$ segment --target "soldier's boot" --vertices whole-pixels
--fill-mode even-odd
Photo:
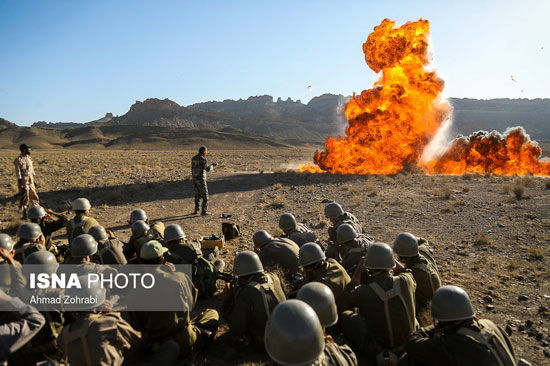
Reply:
[[[202,206],[202,210],[201,214],[202,216],[209,215],[212,213],[208,212],[208,199],[205,197],[203,197]]]

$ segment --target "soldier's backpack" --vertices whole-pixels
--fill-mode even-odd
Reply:
[[[216,282],[217,280],[217,276],[216,271],[212,263],[203,257],[199,256],[194,263],[192,277],[192,281],[198,291],[200,296],[205,295],[213,295],[217,290]]]
[[[230,240],[239,237],[241,234],[239,225],[225,222],[226,223],[222,223],[222,232],[226,240]]]

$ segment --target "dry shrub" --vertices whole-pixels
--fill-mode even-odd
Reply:
[[[512,188],[512,191],[514,194],[517,200],[519,200],[523,198],[524,197],[525,189],[525,185],[523,181],[524,180],[517,180]]]
[[[536,247],[534,248],[529,248],[528,251],[528,255],[530,259],[537,260],[542,260],[544,259],[545,253],[544,249]]]
[[[462,175],[462,179],[465,180],[473,180],[471,179],[475,176],[474,175],[469,173],[465,173]]]
[[[452,191],[447,187],[444,187],[437,189],[434,193],[437,197],[448,200],[449,199],[450,199],[452,195]]]
[[[372,182],[368,181],[365,186],[365,190],[368,196],[371,197],[376,196],[379,192],[379,191],[378,187],[373,184]]]
[[[504,184],[502,187],[502,193],[505,194],[509,194],[511,192],[512,188],[513,187],[509,184]]]
[[[473,244],[479,246],[486,246],[491,244],[491,240],[488,234],[484,233],[481,233],[477,234],[474,240]]]
[[[464,186],[462,189],[463,192],[466,193],[470,191],[470,187],[468,186]]]
[[[550,190],[550,181],[546,181],[545,185],[545,189]]]
[[[281,183],[277,183],[273,185],[273,189],[275,190],[279,190],[282,189],[282,185]]]

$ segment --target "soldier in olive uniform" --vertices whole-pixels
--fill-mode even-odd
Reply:
[[[286,299],[279,278],[271,273],[266,273],[257,254],[251,251],[238,252],[234,261],[233,273],[237,278],[236,283],[228,285],[224,291],[226,298],[223,308],[223,316],[227,321],[232,339],[239,344],[246,344],[250,343],[258,347],[263,347],[265,325],[275,306]]]
[[[90,228],[100,224],[93,218],[88,216],[91,205],[88,199],[84,198],[76,198],[72,203],[72,209],[75,214],[74,218],[69,221],[68,222],[66,227],[67,231],[67,236],[69,244],[70,245],[73,239],[79,235],[88,233]]]
[[[15,169],[19,192],[22,195],[19,204],[19,210],[22,210],[23,219],[26,219],[27,207],[30,205],[38,205],[39,199],[36,189],[36,183],[35,174],[31,157],[31,146],[22,143],[19,148],[20,150],[20,154],[14,161]]]
[[[368,248],[374,241],[368,234],[358,234],[352,225],[348,224],[341,224],[336,231],[336,242],[338,250],[338,255],[344,268],[350,273],[354,271],[359,261],[367,252]]]
[[[45,239],[42,233],[39,225],[34,223],[24,223],[19,227],[17,235],[19,237],[19,241],[15,245],[13,249],[15,250],[14,257],[19,263],[24,263],[26,257],[32,253],[39,250],[46,250],[45,245]]]
[[[278,365],[323,366],[354,366],[358,365],[356,357],[352,350],[347,346],[340,346],[334,342],[330,336],[324,336],[323,327],[314,309],[304,301],[298,300],[288,300],[281,303],[274,309],[265,331],[265,348],[271,359]]]
[[[315,242],[319,244],[321,243],[317,238],[316,234],[303,223],[297,223],[295,217],[290,213],[285,213],[280,216],[279,221],[279,227],[284,233],[283,238],[287,238],[293,241],[300,247],[304,244],[308,242]]]
[[[412,233],[400,233],[395,240],[392,248],[406,268],[411,270],[417,284],[415,296],[416,300],[417,313],[428,307],[434,293],[441,286],[441,282],[438,270],[435,261],[426,248],[420,253],[418,240]]]
[[[303,269],[305,283],[315,282],[319,282],[329,287],[332,291],[335,297],[338,313],[341,313],[349,308],[349,303],[347,296],[346,289],[352,279],[345,270],[335,259],[329,258],[327,259],[320,246],[315,243],[306,243],[300,248],[299,255],[300,263]]]
[[[51,239],[53,233],[66,227],[68,219],[65,215],[57,213],[49,209],[45,209],[41,206],[35,205],[28,208],[28,218],[31,222],[39,225],[45,238],[45,248],[55,254],[59,262],[63,262],[64,258],[68,251],[69,247],[68,245],[56,245]]]
[[[282,238],[274,238],[266,230],[261,230],[253,233],[253,240],[255,247],[255,249],[264,267],[271,269],[275,267],[280,267],[285,273],[288,278],[299,271],[299,246],[290,239]]]
[[[374,243],[369,248],[366,258],[361,260],[349,286],[351,306],[358,308],[359,312],[347,311],[342,314],[342,328],[345,336],[357,350],[361,350],[369,362],[374,363],[382,360],[395,361],[401,353],[408,336],[418,328],[415,310],[415,295],[416,285],[413,275],[409,270],[405,270],[399,262],[395,262],[391,248],[387,244],[379,243]],[[370,269],[371,282],[355,287],[359,282],[363,268]]]
[[[398,365],[431,366],[441,365],[512,366],[517,365],[513,347],[504,331],[489,320],[476,318],[467,293],[461,288],[454,286],[443,286],[434,293],[432,304],[432,314],[435,324],[410,335],[405,347],[407,354]]]
[[[99,246],[91,261],[101,264],[107,264],[120,265],[127,264],[127,260],[124,254],[124,244],[117,239],[111,231],[107,231],[102,225],[97,225],[90,228],[88,232],[96,241]]]
[[[129,223],[131,227],[136,221],[140,220],[146,223],[149,227],[148,233],[150,234],[152,240],[162,241],[164,238],[164,234],[165,228],[164,224],[160,221],[154,221],[151,223],[145,211],[141,209],[134,209],[131,213]],[[130,244],[134,239],[132,236],[130,239]]]
[[[127,245],[124,253],[127,258],[138,257],[141,249],[141,246],[147,242],[152,240],[163,241],[164,237],[164,224],[161,222],[155,222],[151,228],[145,221],[141,220],[135,220],[131,225],[131,236]],[[162,229],[162,232],[159,230]]]
[[[202,199],[202,206],[201,215],[209,215],[208,208],[208,190],[206,180],[206,173],[212,171],[213,167],[217,166],[217,162],[210,165],[208,164],[206,156],[208,152],[206,147],[202,146],[199,150],[198,154],[193,157],[191,163],[193,181],[195,193],[195,205],[194,214],[198,214],[200,205]]]
[[[0,236],[0,289],[9,294],[17,294],[19,290],[25,286],[26,280],[21,271],[21,264],[13,258],[14,250],[14,243],[9,235],[2,233]]]
[[[341,205],[335,202],[330,202],[325,207],[325,215],[330,221],[332,225],[328,229],[329,240],[328,247],[326,253],[329,258],[337,258],[338,254],[338,249],[336,245],[336,232],[339,226],[343,224],[348,224],[352,226],[358,234],[364,233],[361,225],[356,217],[350,213],[344,211]]]

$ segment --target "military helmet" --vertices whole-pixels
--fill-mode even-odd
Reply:
[[[25,223],[20,226],[18,230],[17,235],[20,239],[29,240],[34,240],[38,238],[43,234],[39,225],[35,223]]]
[[[390,246],[384,243],[375,243],[370,245],[366,256],[365,264],[365,268],[370,269],[383,269],[390,270],[395,267],[395,262],[392,250]]]
[[[65,295],[75,299],[92,299],[94,303],[89,303],[85,301],[72,301],[64,305],[64,311],[90,311],[104,303],[106,298],[106,289],[101,285],[101,281],[88,281],[88,276],[83,275],[78,277],[80,285],[80,289],[76,286],[72,286],[65,291]]]
[[[37,205],[33,205],[28,208],[28,212],[27,215],[29,219],[38,219],[43,217],[46,216],[46,212],[44,208],[41,206]]]
[[[131,229],[132,235],[136,238],[146,235],[150,228],[143,220],[137,220],[131,225]]]
[[[276,306],[271,315],[265,328],[264,343],[267,352],[273,361],[282,365],[311,365],[320,357],[324,350],[325,344],[325,340],[319,319],[313,308],[301,300],[291,299],[280,303]]]
[[[0,248],[2,248],[6,250],[11,252],[13,249],[14,244],[13,241],[9,235],[4,233],[0,233]]]
[[[91,205],[88,199],[84,198],[76,198],[72,203],[72,210],[75,211],[85,211],[90,209],[91,207]]]
[[[322,283],[318,282],[309,282],[300,288],[297,294],[296,298],[305,302],[311,306],[318,315],[322,327],[329,327],[334,325],[338,320],[338,313],[333,292],[329,287]]]
[[[349,224],[343,224],[339,226],[338,227],[336,231],[336,243],[338,244],[342,244],[355,239],[358,235],[353,226]]]
[[[39,272],[55,273],[58,269],[59,265],[55,256],[52,252],[45,250],[41,250],[34,252],[25,257],[24,265],[40,265]],[[36,269],[32,270],[28,269],[32,272],[36,272]]]
[[[109,238],[107,233],[104,227],[100,225],[95,225],[88,230],[88,234],[92,236],[97,241],[103,241],[108,239]]]
[[[164,241],[166,242],[177,241],[175,240],[185,239],[186,237],[184,232],[180,225],[176,224],[170,224],[165,227],[164,234]]]
[[[98,245],[94,237],[89,234],[81,234],[76,237],[72,240],[70,248],[71,250],[71,256],[77,258],[82,258],[90,256],[96,253]]]
[[[297,225],[295,217],[290,213],[285,213],[280,216],[279,221],[279,228],[284,231],[287,231],[295,229]]]
[[[140,250],[139,257],[144,260],[151,260],[159,258],[163,256],[168,250],[168,248],[164,247],[159,241],[155,240],[151,240],[142,245]]]
[[[393,244],[393,249],[396,254],[401,257],[414,257],[419,254],[418,249],[418,240],[413,234],[406,232],[399,234],[395,240]]]
[[[332,203],[328,203],[325,207],[325,216],[330,219],[335,219],[343,215],[344,211],[341,205],[335,202],[330,202]]]
[[[258,230],[260,231],[256,231],[253,235],[253,240],[255,247],[260,248],[270,242],[273,238],[267,231],[263,230]]]
[[[257,273],[261,273],[265,271],[264,270],[262,263],[260,259],[256,253],[252,251],[243,251],[236,254],[233,267],[233,274],[238,277],[245,276]]]
[[[318,262],[322,260],[326,259],[325,254],[319,245],[315,243],[311,242],[310,243],[306,243],[301,246],[299,250],[299,261],[301,266],[305,267]]]
[[[468,295],[462,288],[455,286],[443,286],[438,289],[435,292],[432,299],[432,318],[439,321],[452,321],[463,320],[473,318],[475,314]]]
[[[199,149],[199,154],[202,154],[207,151],[207,148],[205,146],[201,146]]]
[[[130,217],[130,222],[131,224],[138,220],[146,221],[147,220],[147,216],[145,211],[141,209],[135,209],[131,212]]]

